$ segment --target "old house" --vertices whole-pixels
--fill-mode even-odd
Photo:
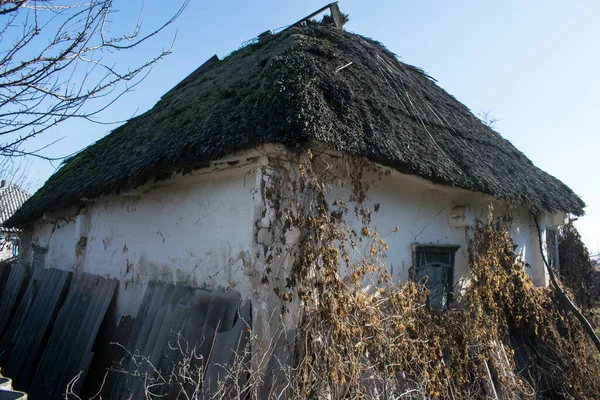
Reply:
[[[25,190],[14,184],[7,184],[6,180],[2,180],[0,186],[0,222],[3,223],[17,211],[30,196]],[[0,261],[11,259],[18,256],[19,244],[19,231],[13,228],[2,228],[0,231]]]
[[[273,290],[288,274],[295,256],[276,252],[282,237],[291,244],[299,233],[285,228],[282,214],[275,208],[273,198],[289,190],[286,182],[277,191],[269,190],[280,183],[271,177],[294,177],[300,154],[309,150],[324,163],[318,173],[338,174],[329,194],[350,204],[356,201],[350,183],[357,159],[370,165],[359,177],[366,184],[366,197],[373,206],[371,225],[387,235],[386,265],[395,281],[427,276],[432,305],[443,309],[452,299],[452,294],[468,277],[466,232],[476,218],[485,218],[492,206],[496,214],[511,214],[514,244],[535,284],[549,285],[542,261],[534,218],[539,221],[549,257],[554,259],[555,233],[567,214],[583,215],[584,202],[563,183],[540,169],[501,135],[489,128],[422,70],[404,63],[376,41],[330,26],[311,23],[295,26],[277,34],[266,34],[222,60],[213,57],[163,96],[151,110],[131,120],[70,159],[4,225],[24,230],[20,266],[30,272],[18,286],[20,290],[43,269],[66,296],[52,300],[54,314],[67,305],[74,282],[97,279],[88,293],[103,301],[90,300],[80,317],[90,326],[87,336],[123,330],[122,338],[132,348],[152,349],[162,343],[171,327],[185,328],[183,321],[193,320],[189,313],[178,323],[168,317],[184,300],[204,312],[198,323],[206,334],[221,336],[238,324],[237,311],[255,332],[269,332],[273,313],[280,308],[280,300]],[[29,364],[9,365],[4,371],[22,381],[22,389],[38,388],[44,378],[26,370],[47,356],[40,345]],[[77,355],[82,370],[102,364],[91,352],[94,339],[85,340],[86,355]],[[20,347],[6,336],[12,321],[0,323],[0,328],[12,345],[13,358]],[[18,301],[3,306],[13,319],[18,318]]]

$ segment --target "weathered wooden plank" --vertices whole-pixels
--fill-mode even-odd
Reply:
[[[127,347],[130,354],[140,354],[149,362],[144,365],[135,364],[130,358],[124,364],[124,372],[134,372],[156,378],[157,372],[167,381],[171,378],[177,379],[177,366],[188,357],[187,361],[191,370],[200,367],[204,367],[197,379],[202,388],[203,372],[208,370],[211,356],[215,355],[214,348],[226,354],[218,356],[220,361],[228,362],[232,353],[231,349],[238,349],[232,344],[240,342],[239,336],[242,329],[238,318],[239,294],[214,292],[154,282],[149,284],[147,289]],[[145,388],[148,383],[141,379],[124,374],[118,378],[112,393],[112,398],[145,399]],[[153,387],[154,393],[163,395],[167,398],[176,398],[183,388],[193,390],[191,383],[180,385],[180,381],[176,384],[157,385]],[[235,328],[237,333],[219,340],[222,331],[231,331]]]
[[[194,290],[190,288],[155,282],[150,282],[145,292],[143,301],[137,316],[127,347],[128,352],[134,355],[140,354],[148,359],[139,366],[132,357],[127,357],[123,365],[123,371],[143,375],[147,374],[154,376],[154,368],[159,369],[168,344],[168,338],[176,314],[190,313]],[[145,381],[123,373],[118,378],[111,395],[113,399],[129,398],[133,400],[146,398],[144,389]],[[165,376],[169,373],[162,368]]]
[[[229,375],[229,369],[237,360],[242,365],[250,361],[248,345],[250,336],[249,334],[251,327],[251,302],[247,300],[239,306],[239,316],[233,321],[231,325],[224,324],[224,329],[217,336],[212,349],[212,353],[205,372],[203,384],[203,389],[208,397],[218,389],[220,383],[231,386],[233,377]],[[247,377],[242,370],[238,377],[237,387],[244,387]],[[230,393],[218,393],[226,397]]]
[[[27,391],[35,370],[37,362],[42,351],[42,347],[49,334],[53,322],[64,297],[71,276],[71,272],[54,269],[44,270],[40,268],[36,272],[34,279],[30,282],[15,316],[11,322],[11,326],[7,332],[11,336],[2,344],[7,353],[6,363],[3,369],[12,379],[16,388]],[[22,307],[23,302],[27,303]]]
[[[81,376],[73,387],[76,394],[83,383],[93,355],[91,349],[99,328],[105,316],[117,286],[118,281],[84,273],[77,276],[72,283],[64,303],[59,312],[46,347],[36,369],[29,392],[33,398],[52,398],[57,399],[64,398],[63,394],[68,384],[81,371]]]
[[[4,366],[20,330],[38,293],[42,281],[48,270],[39,267],[33,274],[22,297],[18,301],[13,317],[8,320],[6,329],[0,341],[0,366]]]
[[[26,284],[26,268],[22,265],[13,264],[10,268],[10,274],[2,292],[0,300],[0,337],[8,327],[10,319]]]

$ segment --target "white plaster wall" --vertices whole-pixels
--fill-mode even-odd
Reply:
[[[75,233],[75,222],[74,218],[57,218],[51,217],[35,225],[33,232],[33,244],[47,249],[45,267],[50,268],[50,267],[65,270],[74,270],[76,265],[76,247],[77,239]]]
[[[472,225],[476,219],[485,221],[492,205],[494,216],[510,213],[513,218],[511,233],[515,243],[519,245],[517,251],[532,268],[525,268],[536,285],[548,285],[548,280],[540,257],[536,228],[528,210],[524,208],[509,207],[489,196],[466,190],[436,185],[419,178],[412,177],[392,171],[389,175],[379,176],[372,174],[365,174],[365,180],[369,185],[367,204],[373,209],[375,204],[379,204],[379,211],[371,214],[373,226],[389,247],[386,257],[387,265],[395,282],[409,279],[409,270],[413,261],[413,244],[454,245],[460,246],[455,257],[455,286],[459,287],[462,280],[468,279],[468,252],[467,229],[463,227],[453,227],[449,220],[454,206],[467,206],[467,223]],[[351,189],[349,183],[342,186],[337,185],[332,192],[332,196],[348,201],[351,195]],[[360,251],[368,254],[368,244],[364,243]],[[355,222],[354,229],[359,228],[359,224]],[[397,225],[398,231],[392,232]]]
[[[156,280],[203,288],[239,291],[246,299],[252,293],[244,269],[250,262],[252,256],[255,207],[254,192],[256,185],[254,165],[207,173],[202,170],[186,176],[176,176],[145,189],[125,195],[114,195],[102,198],[64,219],[38,223],[33,229],[33,243],[48,248],[44,266],[87,272],[121,281],[118,291],[117,306],[120,315],[136,316],[147,281]],[[77,246],[82,236],[88,239],[85,247]]]
[[[0,231],[0,261],[4,261],[13,257],[13,241],[10,239],[21,234],[16,233],[7,231]]]

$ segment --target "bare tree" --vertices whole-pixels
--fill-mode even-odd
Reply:
[[[118,65],[113,61],[116,53],[133,49],[157,35],[173,22],[182,12],[190,1],[185,0],[173,16],[147,33],[141,34],[141,13],[130,32],[114,34],[111,19],[116,11],[111,0],[0,0],[0,158],[39,154],[40,149],[24,151],[22,145],[25,141],[39,135],[50,128],[70,118],[81,118],[99,123],[99,114],[144,79],[152,65],[170,53],[174,39],[169,48],[163,49],[134,65]]]
[[[497,118],[492,115],[492,110],[482,110],[481,112],[477,114],[477,115],[481,121],[491,129],[495,129],[497,122],[501,120]]]

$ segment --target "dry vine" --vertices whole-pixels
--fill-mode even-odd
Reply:
[[[293,378],[294,393],[303,397],[359,398],[376,397],[482,398],[496,390],[508,397],[529,395],[594,398],[599,397],[598,368],[586,336],[575,318],[557,308],[558,299],[554,290],[536,287],[517,261],[508,231],[510,220],[490,218],[473,226],[469,245],[470,259],[470,285],[458,297],[450,311],[440,314],[428,308],[426,288],[414,282],[392,283],[384,262],[387,245],[371,225],[370,216],[373,209],[367,206],[367,189],[361,178],[362,171],[370,165],[353,161],[358,167],[350,175],[354,190],[354,211],[362,226],[355,231],[348,222],[353,217],[348,203],[332,197],[329,193],[331,182],[324,173],[324,166],[308,152],[300,166],[297,191],[291,197],[304,199],[295,211],[287,210],[286,221],[302,231],[299,260],[288,284],[288,291],[297,293],[303,305],[304,314],[298,339],[297,372]],[[356,257],[360,241],[368,243],[369,251]],[[511,346],[518,352],[515,357],[506,357],[506,348],[512,356]],[[285,298],[290,300],[294,296],[289,292]]]
[[[578,306],[585,310],[589,310],[595,307],[600,299],[600,278],[599,273],[595,271],[593,262],[589,252],[582,240],[581,236],[574,225],[574,221],[570,220],[566,225],[562,227],[558,238],[561,280],[573,293]]]

